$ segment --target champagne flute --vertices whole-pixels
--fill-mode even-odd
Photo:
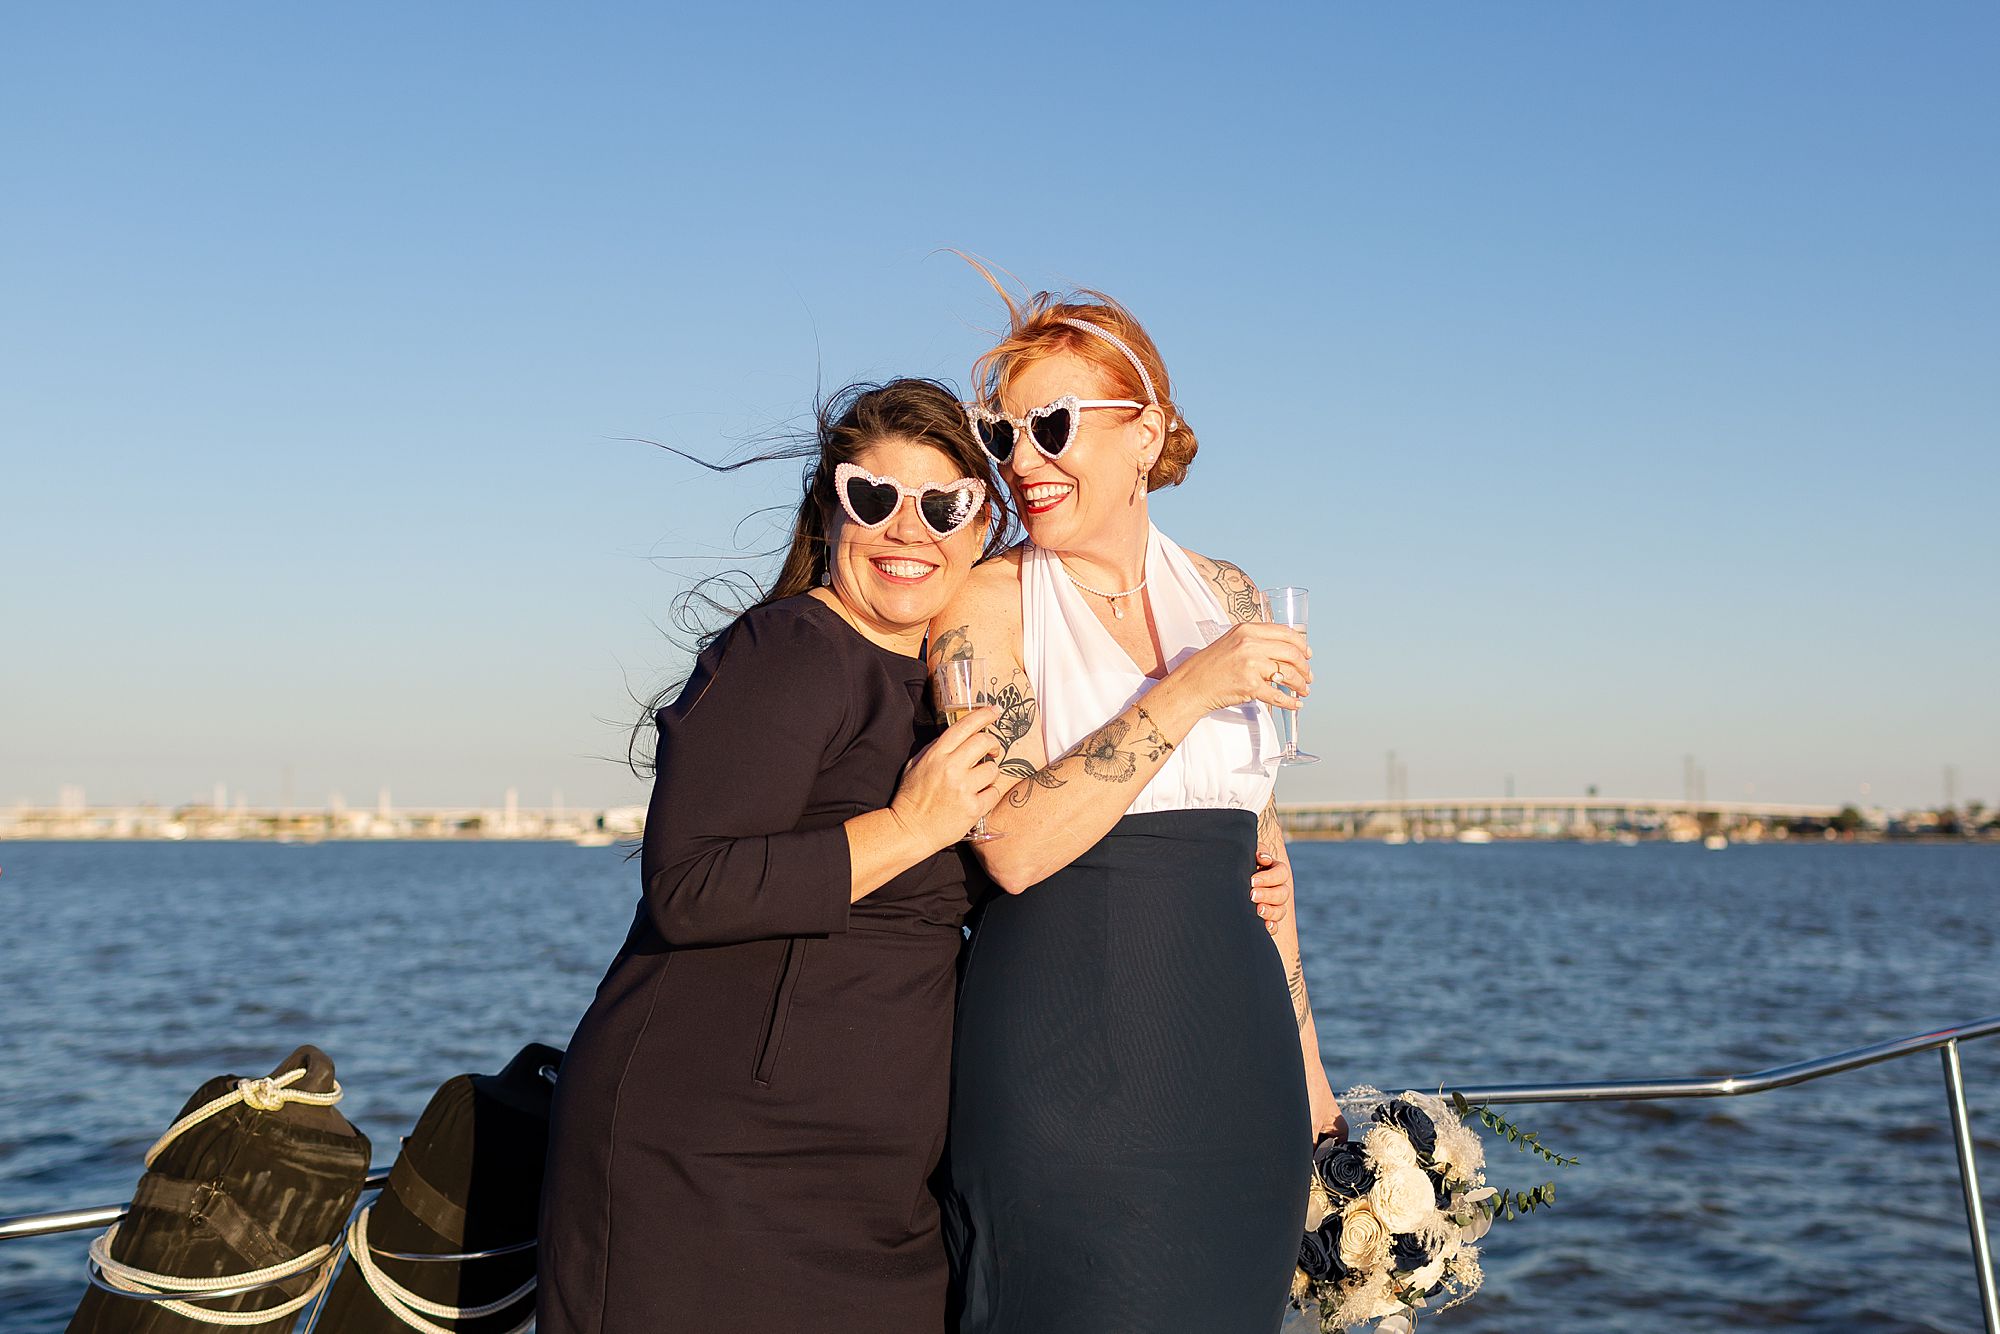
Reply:
[[[1306,632],[1308,590],[1302,587],[1286,586],[1269,590],[1264,596],[1268,609],[1267,620]],[[1320,757],[1300,750],[1298,746],[1299,719],[1297,709],[1273,709],[1282,747],[1277,758],[1280,765],[1300,765],[1318,762]],[[1279,679],[1274,677],[1274,684],[1288,695],[1295,693]]]
[[[986,659],[969,657],[947,660],[939,666],[932,677],[937,705],[948,726],[955,724],[977,707],[993,704]],[[965,837],[965,841],[979,843],[1005,836],[988,829],[983,814]]]

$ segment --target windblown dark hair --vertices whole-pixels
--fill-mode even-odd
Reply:
[[[973,437],[958,395],[947,385],[927,378],[904,377],[877,384],[856,382],[818,401],[811,430],[740,459],[716,464],[667,445],[659,446],[714,472],[733,472],[762,463],[803,460],[802,491],[778,573],[766,587],[743,571],[730,571],[701,580],[675,598],[673,617],[676,628],[691,637],[693,653],[704,651],[751,611],[807,591],[823,581],[831,556],[831,531],[839,503],[834,487],[834,470],[876,444],[895,439],[936,447],[963,474],[987,482],[987,534],[980,560],[1004,551],[1014,536],[1006,488],[995,481],[989,460]],[[643,777],[653,767],[645,743],[657,711],[672,701],[686,682],[681,679],[649,698],[629,738],[628,763]]]

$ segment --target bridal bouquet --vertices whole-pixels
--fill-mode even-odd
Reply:
[[[1521,1194],[1486,1186],[1482,1139],[1464,1123],[1472,1115],[1522,1148],[1560,1166],[1575,1162],[1541,1147],[1537,1137],[1454,1095],[1451,1100],[1409,1091],[1389,1100],[1375,1089],[1357,1088],[1343,1098],[1351,1114],[1373,1105],[1365,1135],[1347,1142],[1323,1141],[1315,1151],[1309,1208],[1293,1292],[1294,1306],[1317,1303],[1322,1334],[1378,1321],[1376,1334],[1407,1334],[1433,1298],[1445,1297],[1441,1311],[1470,1297],[1482,1281],[1477,1244],[1497,1217],[1512,1218],[1553,1202],[1553,1181]]]

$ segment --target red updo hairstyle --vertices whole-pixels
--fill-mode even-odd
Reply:
[[[1000,295],[1010,314],[1007,334],[973,363],[972,390],[984,403],[996,406],[1001,393],[1025,367],[1048,356],[1067,353],[1091,365],[1101,378],[1105,395],[1147,403],[1149,396],[1141,375],[1113,343],[1067,324],[1065,320],[1083,320],[1117,337],[1142,362],[1168,423],[1166,443],[1148,475],[1148,491],[1180,484],[1197,452],[1197,440],[1172,396],[1171,381],[1154,342],[1136,318],[1112,297],[1086,288],[1063,293],[1036,292],[1023,303],[1010,294],[983,263],[962,255]]]

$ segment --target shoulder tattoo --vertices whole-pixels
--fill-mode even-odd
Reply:
[[[945,631],[938,635],[931,646],[931,657],[934,662],[942,662],[968,659],[975,656],[969,634],[969,625],[961,625]]]
[[[1228,561],[1214,560],[1211,580],[1217,586],[1221,603],[1225,611],[1234,621],[1242,622],[1258,620],[1257,593],[1256,585],[1240,567]]]

